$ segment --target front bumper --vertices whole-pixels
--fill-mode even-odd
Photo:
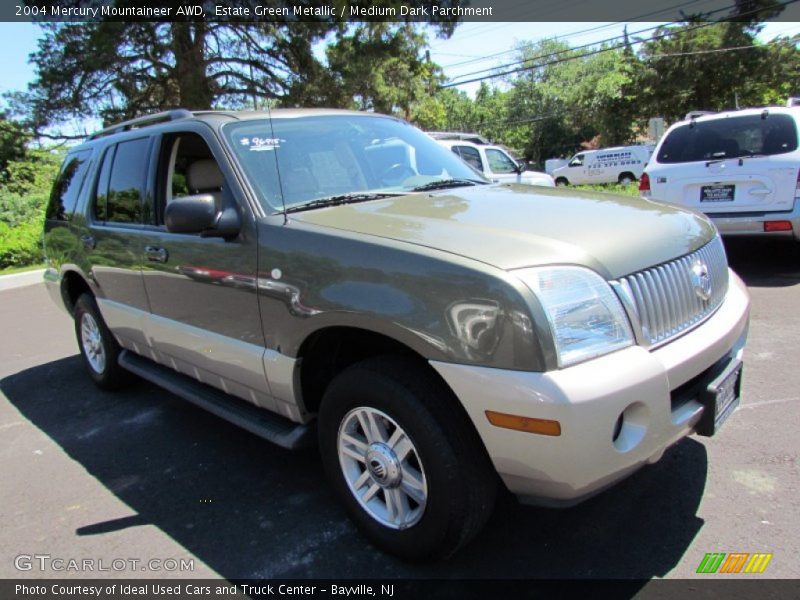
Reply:
[[[571,505],[599,492],[622,479],[643,465],[657,461],[669,446],[694,431],[702,416],[703,407],[696,398],[684,397],[680,392],[708,372],[710,376],[725,360],[741,360],[749,323],[749,297],[741,280],[731,271],[729,291],[724,302],[714,314],[699,326],[667,344],[652,351],[635,346],[565,369],[542,373],[504,370],[439,362],[431,363],[459,398],[481,437],[498,473],[512,492],[531,502],[546,505]],[[495,427],[487,421],[486,410],[540,419],[557,420],[561,425],[561,436],[545,436]],[[623,426],[615,440],[615,427],[624,411]]]

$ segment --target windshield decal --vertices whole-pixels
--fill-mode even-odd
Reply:
[[[247,147],[251,152],[270,151],[280,147],[281,143],[287,142],[285,139],[253,136],[251,137],[243,137],[239,139],[239,143],[243,146]]]

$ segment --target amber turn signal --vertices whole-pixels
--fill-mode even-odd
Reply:
[[[561,432],[561,427],[558,421],[549,420],[525,417],[491,411],[484,411],[489,422],[495,426],[514,430],[551,436],[560,436]]]

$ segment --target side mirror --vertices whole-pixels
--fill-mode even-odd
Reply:
[[[175,199],[167,204],[165,212],[165,224],[169,232],[176,233],[188,233],[199,234],[204,237],[233,237],[239,233],[241,226],[241,222],[237,211],[233,207],[218,211],[215,196],[211,194],[196,194]]]
[[[528,169],[528,164],[526,160],[522,159],[521,159],[517,161],[517,172],[518,174],[522,174],[524,172]]]

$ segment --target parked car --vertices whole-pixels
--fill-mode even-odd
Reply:
[[[640,184],[641,195],[660,201],[682,205],[703,212],[710,217],[723,235],[760,235],[800,237],[800,151],[798,147],[798,123],[800,107],[769,107],[700,115],[691,114],[684,120],[673,125],[662,138]]]
[[[571,158],[566,165],[555,169],[552,174],[557,185],[603,184],[610,183],[629,184],[638,180],[653,151],[654,146],[642,145],[623,146],[594,150],[589,150],[578,153]]]
[[[554,187],[555,183],[552,177],[546,173],[527,169],[526,162],[515,160],[505,148],[492,144],[482,137],[475,134],[465,134],[441,132],[428,132],[441,145],[449,149],[478,171],[494,182],[509,183],[516,183]]]
[[[88,376],[103,389],[119,388],[135,374],[268,440],[292,449],[316,439],[330,485],[357,526],[378,547],[408,559],[433,559],[451,554],[472,539],[490,517],[499,483],[525,500],[551,506],[570,505],[596,494],[659,458],[670,445],[690,434],[713,435],[737,405],[750,304],[744,284],[727,267],[723,245],[712,223],[695,212],[631,197],[492,183],[419,130],[396,118],[347,111],[286,109],[264,112],[171,111],[128,121],[99,132],[69,152],[53,189],[45,226],[47,289],[74,319],[77,342]]]
[[[565,166],[569,163],[569,159],[559,158],[545,159],[545,172],[552,176],[553,172],[557,169],[561,167]]]

